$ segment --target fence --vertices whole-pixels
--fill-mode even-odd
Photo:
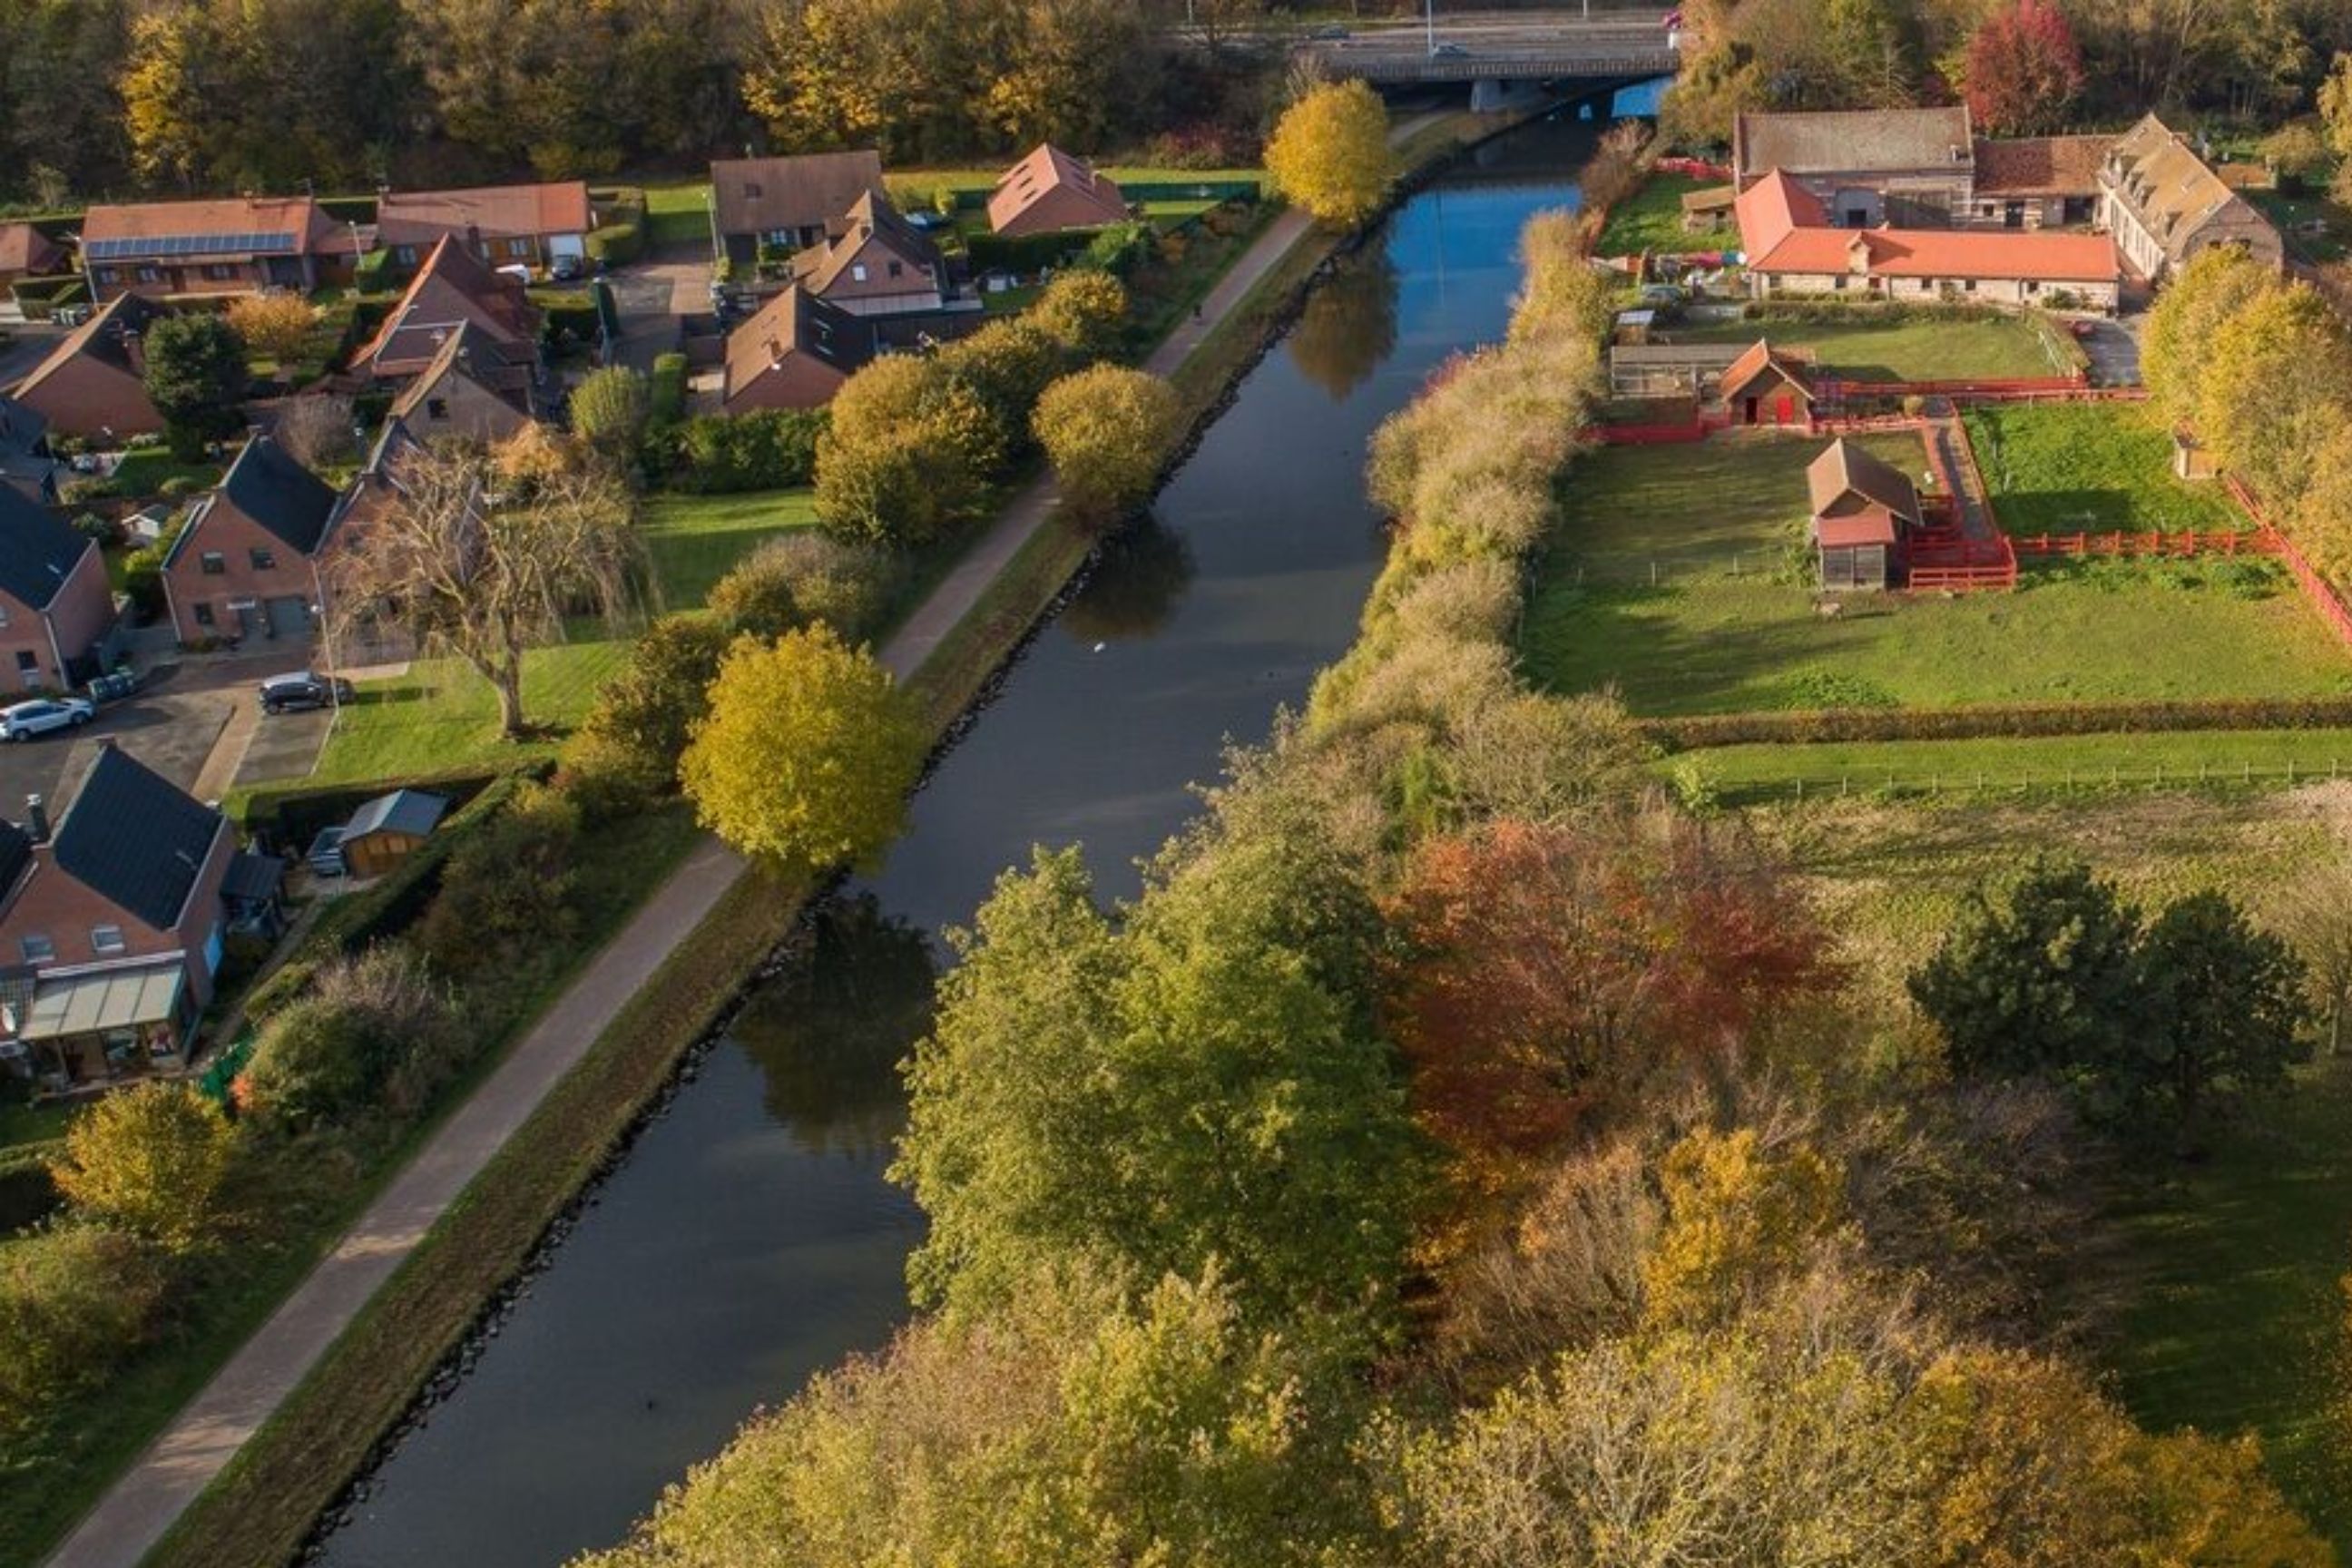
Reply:
[[[2296,786],[2352,776],[2352,752],[2274,758],[2210,757],[2192,763],[2098,765],[2088,762],[2036,768],[2017,767],[1909,770],[1875,767],[1791,774],[1780,777],[1706,781],[1703,762],[1699,775],[1718,803],[1738,805],[1855,798],[2027,798],[2060,794],[2111,794],[2126,792]]]
[[[2249,489],[2233,474],[2223,475],[2225,489],[2263,532],[2277,541],[2277,552],[2316,611],[2344,642],[2352,646],[2352,610],[2348,610],[2337,591],[2325,580],[2294,542],[2272,526],[2264,511]]]
[[[2011,542],[2020,554],[2056,556],[2154,556],[2184,557],[2204,554],[2279,556],[2284,553],[2284,541],[2265,525],[2250,531],[2125,532],[2120,531],[2018,536]]]
[[[1817,396],[1834,403],[1850,397],[1889,398],[1940,396],[1970,401],[2009,401],[2047,397],[2078,398],[2083,394],[2112,390],[2091,388],[2083,372],[2065,376],[1929,381],[1872,382],[1827,377],[1816,383]]]

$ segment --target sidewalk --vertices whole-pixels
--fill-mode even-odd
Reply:
[[[50,1558],[47,1568],[133,1568],[326,1352],[347,1325],[558,1083],[585,1057],[608,1022],[712,910],[748,868],[731,850],[706,837],[520,1042],[508,1058],[376,1199],[335,1247],[107,1492]],[[904,682],[978,603],[1003,567],[1053,515],[1054,486],[1041,480],[1022,491],[881,652],[882,662]],[[1308,230],[1305,217],[1286,212],[1241,257],[1204,301],[1201,318],[1172,335],[1147,364],[1161,374],[1181,363]],[[1402,141],[1427,122],[1426,116],[1393,128],[1391,141]]]

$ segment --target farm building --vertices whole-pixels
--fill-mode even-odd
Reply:
[[[1726,185],[1685,193],[1680,199],[1683,226],[1686,232],[1702,233],[1725,227],[1732,219],[1736,193],[1734,187]]]
[[[1735,424],[1784,426],[1809,421],[1813,395],[1805,365],[1790,353],[1773,349],[1767,340],[1760,339],[1739,354],[1721,374],[1711,398]]]
[[[1621,343],[1609,351],[1610,395],[1622,399],[1687,397],[1714,406],[1741,424],[1789,424],[1801,422],[1812,400],[1810,357],[1804,353],[1774,347],[1761,339],[1753,343]]]
[[[1822,589],[1828,592],[1884,591],[1900,582],[1903,546],[1907,535],[1921,525],[1922,509],[1916,489],[1907,477],[1853,443],[1840,438],[1815,458],[1806,471]]]
[[[449,807],[446,797],[426,792],[403,789],[362,804],[347,824],[339,847],[349,873],[357,878],[369,878],[383,874],[425,842]]]

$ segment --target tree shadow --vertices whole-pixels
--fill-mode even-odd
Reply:
[[[1287,342],[1289,354],[1301,374],[1336,402],[1343,402],[1375,374],[1394,351],[1397,340],[1400,274],[1383,247],[1369,247],[1341,260],[1311,293]]]
[[[1187,540],[1163,524],[1155,513],[1147,513],[1104,541],[1093,570],[1060,616],[1061,626],[1080,643],[1145,639],[1158,633],[1166,624],[1195,576],[1196,565]]]

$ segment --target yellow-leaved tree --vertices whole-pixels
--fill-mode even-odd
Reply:
[[[79,1115],[68,1130],[63,1155],[50,1166],[58,1191],[77,1211],[179,1251],[196,1247],[210,1232],[233,1152],[235,1133],[219,1105],[183,1084],[150,1081],[114,1092]]]
[[[1164,379],[1142,371],[1100,363],[1052,383],[1039,399],[1034,419],[1035,435],[1054,467],[1065,506],[1083,522],[1107,522],[1139,504],[1148,495],[1181,426],[1181,409],[1174,391]]]
[[[1380,208],[1394,176],[1394,161],[1389,149],[1387,112],[1375,92],[1360,79],[1317,87],[1286,110],[1265,149],[1265,162],[1276,187],[1286,198],[1324,223],[1344,226],[1360,223]]]
[[[903,819],[906,795],[917,778],[929,742],[914,706],[869,652],[845,644],[822,624],[765,642],[744,637],[728,651],[710,687],[709,712],[694,725],[679,773],[701,823],[744,854],[789,868],[810,871],[871,858],[895,837]]]

